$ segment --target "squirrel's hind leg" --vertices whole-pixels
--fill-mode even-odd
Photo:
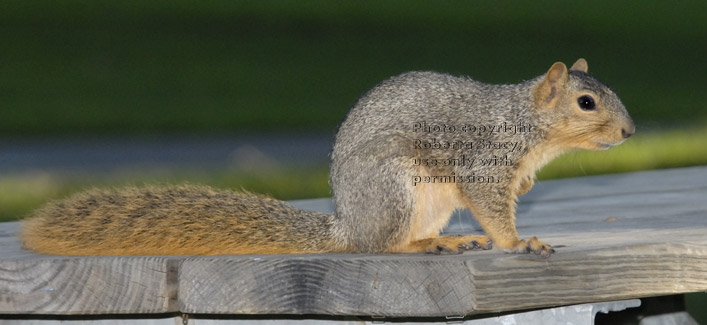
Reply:
[[[492,248],[492,242],[487,236],[479,235],[458,235],[456,236],[443,236],[418,240],[410,243],[406,247],[401,248],[399,252],[422,252],[434,254],[460,254],[465,251],[472,250],[488,250]]]

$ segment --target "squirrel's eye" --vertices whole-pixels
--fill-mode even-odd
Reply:
[[[578,98],[578,104],[581,109],[587,111],[596,109],[594,100],[591,96],[585,95]]]

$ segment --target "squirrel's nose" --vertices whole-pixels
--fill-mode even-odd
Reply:
[[[622,136],[624,139],[628,138],[634,134],[635,132],[635,125],[632,124],[628,127],[622,128],[621,131]]]

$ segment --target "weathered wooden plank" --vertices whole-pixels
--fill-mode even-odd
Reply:
[[[546,234],[556,236],[566,232],[571,234],[589,232],[629,232],[634,230],[650,228],[660,229],[702,227],[706,224],[707,199],[707,167],[688,168],[587,177],[562,180],[541,182],[529,193],[521,198],[517,211],[517,227],[522,236],[542,235],[544,240]],[[453,234],[458,233],[480,232],[481,228],[467,212],[461,213],[462,223],[453,218],[446,232]],[[615,221],[609,223],[608,218]],[[565,243],[550,243],[557,245]]]
[[[86,314],[157,313],[176,311],[176,292],[167,279],[170,273],[176,274],[176,267],[169,264],[168,259],[161,257],[146,257],[132,258],[117,257],[113,258],[66,258],[6,260],[0,264],[0,312],[5,313],[50,314]]]
[[[523,237],[537,235],[550,244],[563,246],[549,259],[526,255],[508,255],[498,251],[471,252],[455,256],[339,254],[303,255],[175,257],[62,257],[38,255],[22,250],[14,236],[17,232],[17,223],[0,224],[0,313],[72,314],[185,312],[190,313],[309,314],[400,316],[448,316],[630,298],[707,290],[707,167],[635,173],[543,182],[520,201],[517,227]],[[479,232],[480,228],[466,216],[461,216],[462,223],[454,218],[448,232]],[[303,205],[327,210],[326,201],[310,201]]]
[[[558,253],[548,260],[526,255],[507,255],[497,251],[468,253],[456,256],[386,255],[373,256],[353,255],[298,256],[294,257],[262,256],[190,258],[184,261],[181,276],[191,279],[212,279],[201,283],[180,282],[181,310],[189,312],[226,313],[356,314],[390,316],[444,316],[532,308],[591,301],[600,301],[705,290],[707,285],[707,173],[707,167],[644,172],[625,175],[611,175],[543,183],[548,187],[557,186],[563,189],[543,196],[543,191],[520,203],[519,230],[523,236],[538,235],[547,242],[558,246]],[[465,233],[478,232],[480,228],[467,220],[460,226]],[[656,183],[647,187],[646,178]],[[450,227],[452,233],[461,230]]]
[[[450,316],[553,306],[582,302],[603,301],[707,290],[707,241],[696,244],[651,244],[605,249],[575,250],[546,259],[533,256],[514,256],[485,251],[474,256],[379,256],[375,258],[354,258],[344,255],[320,257],[302,256],[286,259],[279,256],[247,257],[198,258],[186,260],[180,275],[192,281],[180,281],[180,309],[187,313],[250,314],[314,314],[394,316]]]
[[[69,257],[38,255],[20,249],[18,241],[14,236],[17,232],[17,223],[7,223],[2,225],[4,230],[0,232],[0,313],[11,314],[104,314],[173,312],[178,310],[176,291],[176,283],[179,260],[167,257]]]
[[[477,291],[477,312],[508,310],[512,306],[516,309],[532,308],[573,303],[577,301],[605,301],[619,299],[665,295],[704,290],[707,286],[707,242],[702,241],[699,245],[678,243],[674,244],[650,244],[607,249],[579,250],[570,254],[559,254],[548,261],[524,257],[518,257],[493,259],[487,263],[473,263],[472,267]]]
[[[470,272],[463,262],[450,263],[450,259],[445,257],[431,258],[423,256],[374,256],[332,255],[302,256],[286,258],[281,256],[198,258],[190,258],[184,261],[180,278],[193,281],[180,281],[180,297],[181,309],[186,312],[229,313],[369,315],[378,316],[434,315],[457,315],[461,311],[474,309],[474,288]]]

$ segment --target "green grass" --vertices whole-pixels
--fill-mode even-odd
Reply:
[[[0,221],[6,221],[20,218],[48,200],[64,197],[78,191],[95,186],[116,186],[154,184],[202,183],[221,188],[240,189],[267,194],[279,199],[288,200],[332,196],[327,182],[328,166],[315,166],[308,168],[271,168],[258,170],[174,171],[136,171],[104,175],[95,174],[71,177],[41,173],[29,173],[21,175],[0,176]],[[703,144],[707,136],[707,127],[682,130],[638,133],[627,142],[611,150],[598,152],[582,151],[573,152],[560,157],[543,168],[538,175],[541,180],[623,172],[702,165],[707,165],[707,147]]]
[[[623,144],[607,151],[594,152],[590,151],[575,151],[562,156],[545,166],[538,174],[538,179],[550,179],[625,172],[655,169],[673,168],[707,164],[707,127],[667,131],[641,133],[639,129],[636,135]]]

